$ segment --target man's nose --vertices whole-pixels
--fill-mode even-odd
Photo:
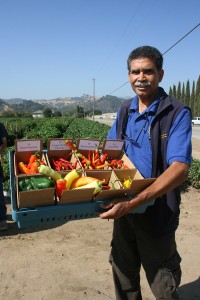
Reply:
[[[144,72],[140,72],[138,76],[138,80],[141,81],[143,81],[145,79],[145,75]]]

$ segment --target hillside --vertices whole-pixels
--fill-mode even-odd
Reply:
[[[1,111],[5,111],[9,109],[14,110],[18,112],[27,112],[31,113],[38,110],[43,110],[46,108],[51,108],[52,110],[56,110],[66,112],[71,109],[78,107],[76,106],[82,107],[86,110],[90,110],[93,106],[94,103],[96,109],[102,111],[102,113],[107,113],[117,111],[121,105],[126,99],[115,97],[116,96],[107,95],[103,97],[95,97],[95,103],[92,96],[86,95],[81,96],[83,97],[73,97],[59,98],[48,100],[43,99],[33,100],[27,100],[18,98],[5,100],[1,100],[4,105],[2,103],[2,107]]]

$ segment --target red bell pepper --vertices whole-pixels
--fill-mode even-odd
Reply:
[[[63,178],[56,180],[56,192],[59,198],[61,198],[63,191],[64,190],[66,190],[66,180]]]

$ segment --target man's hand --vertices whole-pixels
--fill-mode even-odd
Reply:
[[[120,218],[131,211],[133,209],[130,204],[130,201],[126,198],[124,199],[122,199],[118,200],[118,199],[111,201],[110,202],[106,204],[102,204],[101,207],[105,209],[107,209],[109,210],[105,212],[100,214],[99,216],[103,219],[118,219]]]

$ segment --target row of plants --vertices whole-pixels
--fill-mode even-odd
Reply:
[[[9,156],[9,151],[14,150],[14,143],[15,139],[36,139],[41,138],[43,142],[43,149],[47,149],[47,140],[50,138],[72,138],[75,142],[77,138],[97,138],[102,141],[105,139],[110,128],[108,125],[97,122],[91,121],[86,119],[61,117],[63,118],[56,119],[58,118],[45,119],[47,118],[33,119],[29,120],[25,118],[17,119],[5,119],[0,121],[7,127],[8,133],[8,147],[4,153],[2,157],[2,162],[4,173],[4,190],[9,190],[10,184]],[[187,182],[184,185],[184,191],[187,187],[191,186],[196,189],[200,189],[200,160],[193,159],[191,165]]]

